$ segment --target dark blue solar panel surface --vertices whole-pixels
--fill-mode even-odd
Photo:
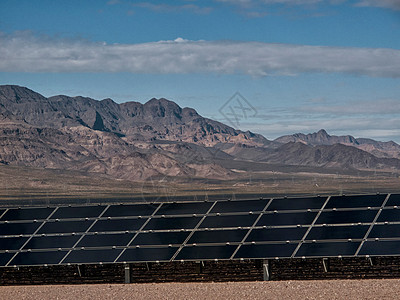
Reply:
[[[169,261],[176,255],[175,260],[199,260],[230,259],[235,252],[234,259],[257,259],[293,256],[296,250],[295,257],[321,257],[354,256],[359,248],[359,255],[400,255],[400,209],[395,208],[400,202],[400,195],[390,195],[384,209],[380,209],[388,195],[365,195],[361,196],[335,196],[326,201],[328,197],[294,198],[220,201],[196,202],[179,202],[156,204],[101,205],[56,207],[0,209],[0,258],[0,266],[90,263],[134,262]],[[378,224],[373,223],[379,213]]]
[[[178,260],[185,259],[183,260],[208,259],[229,259],[233,254],[237,246],[227,245],[223,245],[221,246],[192,246],[184,247],[180,252],[176,258]]]
[[[213,208],[211,212],[214,213],[222,213],[245,212],[249,212],[262,211],[268,203],[270,199],[260,199],[262,200],[233,201],[225,201],[217,202],[215,206]]]
[[[392,194],[388,200],[386,204],[386,207],[395,206],[400,206],[400,194]]]
[[[316,197],[312,198],[298,198],[278,199],[274,199],[267,209],[269,211],[278,210],[299,210],[316,209],[320,209],[326,201],[327,197]]]
[[[51,219],[59,219],[80,218],[92,218],[99,217],[99,215],[103,212],[106,207],[107,206],[80,206],[76,207],[59,207],[51,217]]]
[[[352,226],[333,226],[313,227],[307,236],[306,240],[318,240],[341,239],[363,239],[369,227],[368,225],[356,225]]]
[[[380,207],[383,203],[387,195],[363,195],[361,196],[332,196],[325,207],[326,208],[352,208],[373,207]]]
[[[54,208],[21,208],[19,209],[10,209],[5,213],[1,219],[1,221],[7,221],[26,220],[31,220],[46,219],[54,210]]]
[[[295,225],[310,225],[313,221],[317,215],[317,212],[290,213],[282,213],[270,213],[263,215],[259,221],[258,220],[257,226],[274,226]]]
[[[354,256],[357,250],[360,245],[360,242],[325,242],[323,243],[303,243],[297,252],[296,257],[300,257],[305,256],[309,257],[316,256],[320,257],[337,256]]]
[[[290,257],[296,248],[297,244],[253,244],[251,245],[243,245],[239,250],[235,256],[235,258],[249,258],[247,259],[256,258],[263,258],[286,257]]]

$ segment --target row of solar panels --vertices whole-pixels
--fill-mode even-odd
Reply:
[[[373,208],[380,208],[385,202],[387,195],[380,195],[350,196],[332,196],[326,203],[327,197],[301,198],[285,199],[266,199],[252,200],[230,201],[225,200],[209,202],[186,202],[150,204],[114,205],[109,206],[103,205],[94,206],[31,208],[24,208],[0,209],[0,222],[5,221],[33,220],[54,219],[85,218],[110,217],[174,215],[185,215],[213,213],[237,213],[269,211],[302,211],[306,210],[317,211],[323,207],[326,209],[342,209]],[[393,207],[400,206],[400,195],[391,195],[386,204],[387,207]]]
[[[289,199],[267,199],[236,201],[191,202],[98,206],[6,209],[0,212],[0,266],[85,263],[220,259],[235,259],[285,257],[343,256],[366,255],[400,255],[400,223],[400,210],[396,207],[400,199],[400,195],[370,195],[347,197],[324,197]],[[353,224],[346,227],[338,224]]]

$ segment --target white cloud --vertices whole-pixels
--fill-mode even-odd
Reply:
[[[12,35],[0,34],[0,71],[13,72],[121,72],[163,74],[211,73],[224,74],[245,74],[253,76],[284,75],[293,75],[305,72],[328,73],[346,73],[373,76],[400,78],[400,50],[379,48],[355,48],[331,47],[232,41],[190,41],[180,38],[174,41],[164,41],[136,44],[110,44],[80,40],[63,40],[35,36],[29,33],[19,33]]]
[[[396,10],[400,10],[400,0],[360,0],[356,1],[342,0],[215,0],[215,1],[248,8],[258,6],[258,7],[265,6],[277,5],[298,6],[303,6],[321,4],[335,5],[339,4],[346,3],[360,7],[375,7],[386,8]]]
[[[396,10],[400,10],[400,0],[360,0],[356,5],[356,6],[373,7],[378,7],[391,9]]]

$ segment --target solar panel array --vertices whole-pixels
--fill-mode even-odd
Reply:
[[[78,206],[0,209],[0,266],[50,265],[67,264],[141,262],[203,260],[256,259],[306,257],[318,257],[400,255],[400,195],[377,194],[376,195],[244,200],[230,200],[192,202],[177,202],[146,204]]]

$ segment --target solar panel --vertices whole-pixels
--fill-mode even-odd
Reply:
[[[107,262],[109,263],[114,261],[118,256],[121,253],[122,249],[86,249],[82,250],[75,250],[71,251],[65,259],[64,258],[63,264],[70,263],[92,263]]]
[[[167,217],[163,218],[152,218],[147,224],[144,229],[147,230],[162,230],[183,229],[189,229],[193,228],[198,224],[201,219],[201,217]]]
[[[142,226],[145,223],[146,219],[108,219],[104,220],[99,220],[91,227],[90,232],[115,232],[134,231],[139,230]]]
[[[253,229],[247,238],[245,242],[253,242],[274,241],[286,241],[301,240],[308,229],[303,227],[299,228],[273,228],[257,229]]]
[[[400,209],[395,208],[400,202],[400,195],[391,195],[382,210],[387,195],[367,195],[359,196],[313,197],[272,199],[240,200],[219,200],[204,202],[189,202],[181,201],[155,204],[97,205],[24,208],[0,209],[0,266],[10,266],[128,262],[149,262],[177,260],[254,259],[301,257],[330,257],[364,255],[400,255]]]
[[[136,216],[151,216],[155,210],[158,206],[159,205],[141,204],[138,204],[134,205],[114,205],[110,206],[104,214],[103,217],[124,217],[131,216],[129,217]]]
[[[241,242],[245,236],[248,230],[240,229],[235,229],[233,230],[218,230],[196,231],[191,237],[188,242],[188,244],[207,243],[218,243],[237,242]]]
[[[368,236],[368,238],[400,238],[400,224],[383,224],[385,225],[380,224],[376,224],[371,231]]]
[[[0,238],[0,250],[19,250],[24,244],[28,239],[27,237],[9,237],[7,238]]]
[[[49,221],[44,224],[37,233],[41,234],[45,234],[66,233],[84,233],[89,227],[93,222],[93,220],[86,220],[82,221]]]
[[[212,204],[213,203],[207,202],[194,202],[192,203],[166,203],[162,204],[161,208],[157,211],[156,215],[174,215],[195,214],[205,214],[211,208]]]
[[[20,266],[31,265],[43,265],[47,264],[49,265],[54,264],[58,264],[61,260],[67,253],[67,251],[51,251],[39,252],[35,252],[31,251],[33,252],[19,252],[12,260],[9,264],[10,265],[16,265]]]
[[[329,209],[330,208],[347,208],[376,207],[380,207],[383,203],[387,195],[380,194],[378,195],[370,195],[348,196],[332,196],[328,202],[325,208]]]
[[[233,254],[237,246],[229,245],[223,245],[221,246],[187,246],[182,249],[177,256],[176,260],[191,260],[212,259],[229,259]]]
[[[28,223],[6,223],[0,224],[0,236],[6,236],[32,234],[37,230],[41,223],[37,222],[30,222]]]
[[[400,206],[400,194],[392,194],[388,200],[386,204],[386,207],[391,206]]]
[[[400,220],[400,209],[383,209],[377,221],[378,222],[399,222]]]
[[[177,247],[161,247],[159,248],[132,248],[126,249],[118,259],[117,262],[129,262],[134,261],[139,262],[144,261],[142,262],[161,261],[168,261],[171,259],[178,249]]]
[[[189,230],[184,232],[161,232],[143,233],[139,233],[136,237],[132,243],[132,245],[163,245],[178,244],[182,244],[186,239],[189,235],[190,234]]]
[[[0,267],[6,266],[6,265],[9,261],[14,255],[14,253],[0,253]]]
[[[251,227],[257,219],[257,215],[251,215],[247,214],[249,215],[238,215],[232,216],[228,215],[214,216],[210,216],[206,217],[199,227],[202,228],[223,228],[246,227]]]
[[[327,197],[314,197],[312,198],[293,198],[277,199],[273,199],[272,203],[269,206],[267,210],[269,211],[278,210],[299,210],[316,209],[320,209],[323,205],[327,199]]]
[[[254,259],[259,258],[272,258],[279,257],[284,258],[290,257],[298,245],[296,243],[292,244],[284,244],[260,244],[242,245],[236,254],[234,258]]]
[[[66,236],[36,236],[29,240],[29,242],[25,245],[24,249],[49,249],[68,248],[72,248],[81,236],[77,235],[68,235]]]
[[[378,210],[353,210],[349,211],[323,211],[320,215],[315,224],[343,224],[364,223],[371,223],[374,219],[377,214]]]
[[[313,243],[303,243],[297,252],[296,257],[300,257],[304,256],[309,257],[329,257],[336,256],[334,257],[341,256],[354,256],[357,250],[360,245],[360,242],[331,242],[317,243],[311,242]]]
[[[212,213],[223,213],[246,212],[251,212],[262,211],[268,203],[270,199],[261,199],[259,200],[255,200],[233,201],[221,201],[216,203],[211,212]]]
[[[380,241],[366,241],[361,249],[359,253],[359,255],[383,255],[381,256],[388,255],[400,255],[400,241],[382,241],[378,240]]]
[[[342,239],[363,239],[369,227],[368,225],[357,225],[353,226],[333,226],[313,227],[307,236],[306,240],[319,240]]]
[[[97,205],[99,206],[86,206],[64,207],[60,207],[51,217],[51,219],[60,219],[81,218],[93,218],[97,217],[103,212],[106,207],[107,206],[101,206]]]
[[[54,210],[54,208],[18,208],[16,209],[10,209],[5,213],[1,219],[1,221],[8,221],[27,220],[33,220],[46,219]]]
[[[127,246],[131,239],[134,237],[135,233],[123,233],[119,234],[111,234],[85,235],[82,240],[78,243],[77,247],[95,247],[118,246]]]
[[[313,221],[317,215],[317,212],[307,212],[309,211],[301,213],[279,213],[281,212],[264,214],[258,222],[256,226],[272,226],[305,225],[310,225]]]

